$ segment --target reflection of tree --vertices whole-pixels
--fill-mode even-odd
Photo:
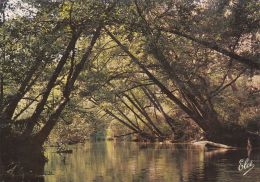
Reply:
[[[26,175],[28,176],[15,176],[17,177],[13,176],[15,177],[8,176],[4,176],[2,177],[2,181],[0,182],[18,182],[22,181],[29,182],[44,182],[44,177],[42,176],[30,176]]]
[[[219,157],[219,155],[225,154],[226,150],[207,150],[209,151],[205,151],[201,154],[205,153],[202,161],[199,162],[203,163],[203,164],[193,168],[189,173],[188,181],[190,182],[203,181],[208,181],[213,182],[217,181],[217,177],[219,174],[219,168],[216,164],[216,161]]]
[[[44,167],[45,163],[43,154],[41,153],[37,153],[30,152],[26,153],[20,153],[15,156],[11,154],[12,158],[7,154],[4,156],[1,155],[0,160],[0,176],[1,182],[17,182],[21,181],[30,182],[44,182],[44,176],[43,178],[44,171]]]
[[[218,168],[214,163],[210,162],[209,163],[205,163],[203,170],[201,171],[196,168],[192,171],[191,172],[188,179],[188,182],[192,182],[201,181],[199,182],[206,181],[215,182],[217,181],[217,177],[219,173]]]
[[[245,150],[229,150],[218,149],[214,150],[208,150],[204,152],[204,155],[205,159],[204,164],[202,170],[197,169],[199,168],[194,168],[190,171],[188,179],[188,182],[204,181],[208,181],[212,182],[219,181],[218,177],[220,177],[220,176],[225,179],[231,179],[233,178],[232,173],[229,173],[229,171],[236,172],[237,170],[239,160],[243,158],[247,158],[247,151]],[[254,153],[254,155],[250,155],[255,158],[259,157],[259,152],[258,154]],[[225,173],[222,172],[225,171]]]
[[[89,143],[82,145],[73,146],[73,153],[70,155],[66,155],[66,163],[63,163],[59,155],[48,151],[46,156],[49,158],[49,162],[46,164],[45,171],[51,171],[54,175],[44,177],[46,181],[59,182],[73,181],[78,182],[96,181],[100,182],[104,181],[109,182],[117,182],[121,181],[126,182],[170,182],[174,181],[179,182],[189,182],[202,181],[213,182],[217,181],[218,177],[223,175],[228,178],[228,174],[223,174],[223,171],[232,171],[236,170],[239,159],[247,156],[246,151],[233,151],[211,150],[205,151],[197,148],[191,145],[166,145],[133,143],[113,142],[101,142],[97,143]],[[225,165],[223,169],[221,164]],[[230,166],[225,164],[233,164]]]

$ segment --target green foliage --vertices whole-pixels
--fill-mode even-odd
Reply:
[[[59,65],[73,36],[78,36],[75,46],[68,53],[67,58],[51,88],[40,117],[34,130],[34,134],[41,130],[55,113],[66,97],[65,92],[69,85],[72,92],[69,103],[59,118],[59,123],[55,129],[56,135],[67,140],[72,137],[82,140],[92,136],[101,130],[102,136],[108,128],[109,136],[125,134],[132,130],[143,136],[175,139],[187,135],[186,140],[195,137],[192,132],[200,131],[199,126],[204,130],[214,131],[212,123],[223,125],[246,125],[259,116],[258,86],[251,90],[253,86],[245,83],[245,80],[256,75],[257,71],[248,69],[249,62],[243,64],[230,55],[234,54],[254,62],[258,56],[257,49],[257,42],[259,38],[258,25],[260,4],[256,0],[242,1],[208,1],[204,3],[193,0],[137,1],[113,1],[109,2],[88,0],[84,1],[64,1],[60,2],[23,0],[21,4],[29,7],[34,11],[29,15],[22,13],[8,19],[0,25],[0,34],[4,36],[0,41],[1,68],[0,73],[3,78],[3,98],[1,98],[1,115],[0,119],[5,117],[7,106],[16,98],[22,94],[11,120],[12,125],[31,116],[47,91],[46,87],[50,81]],[[82,68],[76,82],[71,85],[69,81],[88,50],[95,31],[100,25],[102,30],[88,58]],[[145,68],[179,101],[171,99],[159,85],[152,81]],[[17,93],[26,81],[26,77],[36,65],[30,80],[25,86],[24,93]],[[108,34],[109,30],[123,46],[116,43]],[[219,49],[214,49],[211,45],[225,50],[229,54],[223,55]],[[2,13],[5,9],[13,10],[7,7],[0,7]],[[172,125],[168,122],[167,117],[172,119]],[[132,60],[134,55],[139,64]],[[132,56],[127,51],[122,49],[124,45]]]

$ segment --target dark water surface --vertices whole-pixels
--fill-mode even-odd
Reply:
[[[197,146],[186,144],[146,144],[126,142],[111,142],[94,142],[69,146],[69,149],[74,151],[70,154],[57,154],[57,148],[48,147],[45,152],[45,156],[49,159],[47,163],[34,163],[36,162],[25,163],[28,167],[23,169],[27,171],[27,175],[13,176],[0,176],[0,182],[197,182],[260,182],[260,151],[255,151],[250,154],[251,167],[249,163],[239,167],[248,167],[248,169],[240,171],[238,169],[240,159],[246,159],[248,155],[246,150],[234,150],[230,151],[220,150],[215,150],[207,151]],[[242,175],[250,168],[252,168],[246,175]],[[17,169],[14,164],[11,169]]]
[[[260,182],[260,152],[255,152],[250,155],[254,166],[254,168],[245,175],[246,170],[238,171],[239,160],[247,158],[247,151],[226,151],[220,150],[208,152],[192,145],[183,145],[149,144],[114,142],[98,142],[96,143],[90,143],[71,146],[73,154],[60,154],[54,153],[55,149],[50,148],[45,152],[50,161],[44,167],[45,172],[44,181],[47,182],[192,182],[196,181],[203,182],[228,182],[232,181],[239,182]]]

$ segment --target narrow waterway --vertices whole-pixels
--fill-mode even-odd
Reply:
[[[42,181],[47,182],[192,182],[196,181],[203,182],[229,182],[234,181],[239,182],[260,181],[260,152],[253,152],[250,157],[251,163],[255,166],[250,170],[250,163],[241,163],[239,172],[239,160],[247,158],[247,152],[242,150],[230,151],[219,150],[205,151],[203,149],[190,145],[179,144],[177,145],[155,144],[146,144],[123,142],[96,142],[94,143],[79,144],[69,147],[73,150],[73,154],[57,154],[55,148],[48,148],[46,151],[46,156],[49,160],[44,169],[45,173]],[[248,167],[248,169],[241,169],[244,167]]]
[[[10,163],[8,173],[11,174],[16,171],[17,175],[0,175],[0,182],[197,182],[256,182],[260,181],[260,151],[254,151],[250,153],[249,158],[246,150],[206,150],[200,147],[189,144],[150,144],[127,142],[117,142],[109,141],[107,142],[91,142],[68,146],[68,153],[57,153],[57,147],[47,147],[44,154],[49,161],[45,163],[36,156],[28,154],[24,155],[30,160],[23,160],[22,163]]]

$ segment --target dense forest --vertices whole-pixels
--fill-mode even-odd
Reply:
[[[66,0],[62,1],[46,0],[1,0],[0,49],[0,124],[1,154],[21,152],[27,153],[32,149],[41,148],[45,142],[52,138],[68,142],[77,142],[99,134],[112,139],[131,136],[136,141],[157,141],[186,142],[194,140],[207,140],[236,147],[259,146],[260,118],[259,108],[260,100],[260,80],[259,39],[260,2],[256,0],[162,0],[104,0],[96,1],[88,0],[80,1]]]

